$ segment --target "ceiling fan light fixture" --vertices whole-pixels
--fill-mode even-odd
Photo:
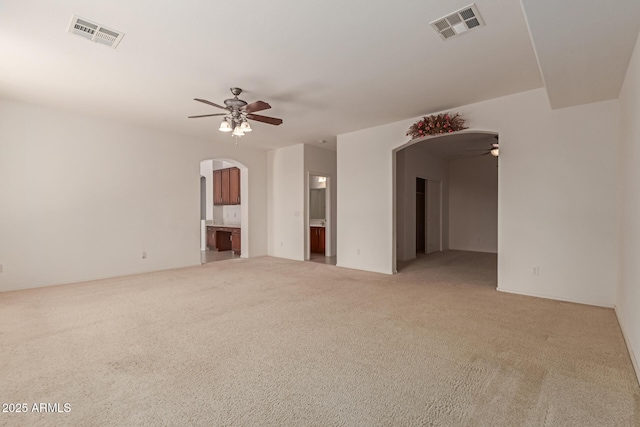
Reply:
[[[226,119],[222,121],[219,128],[219,131],[224,132],[231,132],[232,130],[232,129],[230,125]]]
[[[235,127],[232,134],[233,136],[237,136],[240,137],[245,135],[245,134],[241,128],[241,126],[235,126]]]
[[[219,131],[224,132],[229,132],[236,138],[243,136],[248,132],[253,131],[247,120],[253,120],[276,126],[283,123],[282,119],[255,114],[254,113],[272,108],[268,103],[259,100],[249,104],[249,103],[237,97],[242,93],[242,89],[233,87],[231,91],[234,97],[229,99],[224,100],[224,106],[201,98],[194,98],[194,100],[226,111],[225,113],[209,114],[189,116],[187,118],[198,118],[216,116],[225,116],[219,127]]]
[[[497,147],[493,147],[495,148],[492,148],[490,152],[492,156],[497,157],[499,156],[499,148]]]
[[[243,121],[240,126],[240,130],[244,132],[251,132],[252,130],[248,122],[247,121]]]

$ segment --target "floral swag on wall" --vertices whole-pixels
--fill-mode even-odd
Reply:
[[[405,135],[411,136],[411,139],[416,139],[431,135],[436,135],[454,132],[468,128],[464,126],[465,120],[460,117],[459,114],[452,115],[448,113],[437,114],[425,117],[411,126]]]

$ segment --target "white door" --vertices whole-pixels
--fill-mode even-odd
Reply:
[[[427,180],[427,200],[426,219],[427,223],[426,230],[427,238],[426,253],[428,254],[442,250],[441,245],[441,182]]]

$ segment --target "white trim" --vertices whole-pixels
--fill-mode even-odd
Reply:
[[[553,296],[542,294],[527,293],[505,289],[498,286],[495,290],[502,292],[527,296],[541,298],[574,303],[609,308],[614,308],[614,305],[610,304],[604,304],[600,302],[588,301],[561,297],[557,296]]]
[[[627,350],[633,366],[638,382],[638,386],[640,387],[640,361],[636,357],[630,343],[630,341],[624,327],[620,316],[619,316],[617,307],[614,304],[614,311],[620,328],[626,345]]]
[[[87,277],[83,279],[75,280],[71,282],[67,281],[61,281],[57,282],[31,285],[28,287],[22,287],[3,289],[0,293],[1,294],[8,292],[29,290],[45,288],[80,284],[90,282],[122,278],[132,276],[137,276],[145,274],[149,274],[167,271],[176,271],[189,268],[200,267],[205,266],[200,261],[196,264],[190,264],[179,266],[139,271],[113,275],[99,276]]]

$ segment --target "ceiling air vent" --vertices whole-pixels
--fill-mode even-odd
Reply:
[[[431,25],[443,40],[446,40],[471,30],[485,25],[474,3],[449,15],[431,22]]]
[[[78,35],[92,41],[109,46],[115,49],[124,36],[122,32],[107,28],[99,24],[87,20],[74,15],[68,28],[68,32]]]

